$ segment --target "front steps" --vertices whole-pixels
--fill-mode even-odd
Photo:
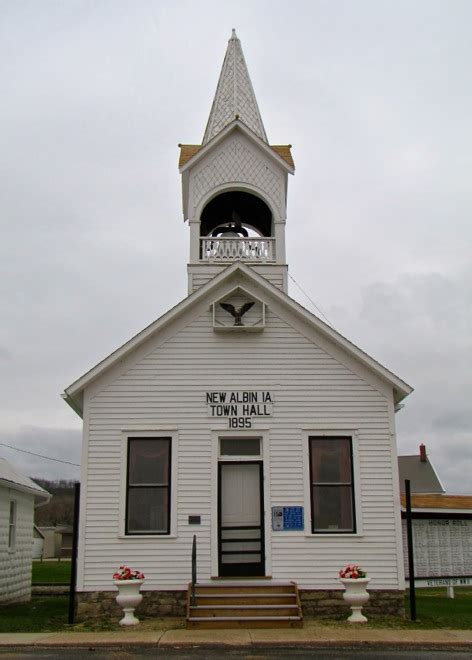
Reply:
[[[216,580],[211,582],[197,583],[195,592],[196,596],[195,606],[191,602],[191,583],[188,588],[187,615],[187,628],[211,629],[222,628],[298,628],[303,626],[303,619],[297,585],[293,582],[269,581],[238,581]]]

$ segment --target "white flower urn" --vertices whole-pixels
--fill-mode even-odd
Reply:
[[[371,578],[339,578],[345,587],[343,595],[344,600],[351,606],[352,613],[347,620],[351,623],[363,623],[367,622],[367,618],[362,613],[362,606],[368,602],[370,596],[366,588]]]
[[[123,609],[124,617],[118,622],[123,626],[131,626],[139,623],[139,619],[134,616],[134,610],[141,602],[143,597],[140,591],[141,586],[145,580],[139,579],[135,579],[133,580],[114,580],[114,584],[118,587],[119,592],[116,598],[117,604]]]

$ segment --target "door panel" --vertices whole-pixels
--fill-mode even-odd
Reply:
[[[219,561],[220,575],[231,576],[239,576],[264,575],[264,546],[262,517],[262,491],[261,486],[262,464],[258,462],[236,463],[219,463],[219,498],[220,521],[219,528]]]

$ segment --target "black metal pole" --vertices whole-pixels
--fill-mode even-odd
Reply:
[[[70,589],[69,594],[69,608],[68,623],[73,625],[75,617],[75,594],[76,586],[77,564],[78,542],[79,519],[80,509],[80,483],[76,482],[74,485],[74,509],[73,532],[72,552],[71,561]]]
[[[196,605],[196,601],[195,590],[197,579],[197,560],[196,535],[193,536],[192,551],[192,576],[191,599],[191,605],[194,606]]]
[[[406,510],[407,535],[408,553],[409,581],[410,611],[410,617],[412,621],[416,621],[416,605],[415,582],[414,557],[413,537],[411,503],[411,495],[410,480],[406,479],[405,482]]]

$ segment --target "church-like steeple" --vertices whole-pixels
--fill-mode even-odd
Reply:
[[[282,290],[287,291],[287,268],[285,250],[285,226],[286,222],[288,175],[295,172],[289,145],[269,145],[259,111],[239,40],[233,30],[226,53],[202,145],[180,144],[179,169],[182,175],[183,212],[190,229],[189,292],[194,291],[235,261],[245,262]]]
[[[267,138],[248,71],[242,50],[241,43],[233,29],[228,45],[212,107],[210,113],[202,144],[204,145],[219,133],[227,125],[237,118],[263,140],[267,143]]]

